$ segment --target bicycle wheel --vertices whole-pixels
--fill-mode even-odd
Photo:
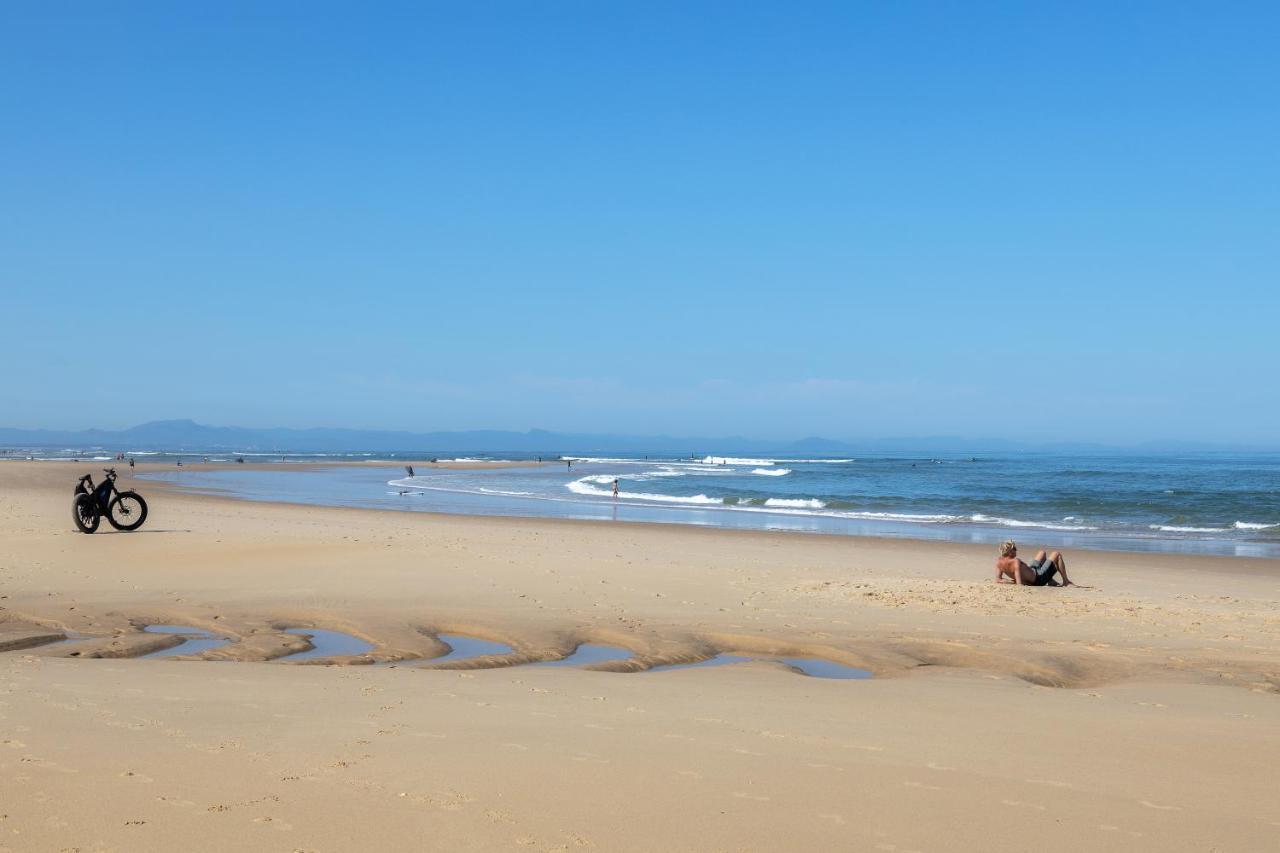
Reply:
[[[141,526],[146,519],[148,510],[147,505],[142,496],[132,491],[124,491],[118,493],[111,501],[108,508],[108,522],[118,530],[129,531],[135,530]]]
[[[100,518],[91,496],[86,494],[77,494],[73,500],[73,518],[78,529],[82,532],[88,534],[95,532],[100,522]]]

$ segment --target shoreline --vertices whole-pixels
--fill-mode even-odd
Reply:
[[[749,531],[916,543],[971,544],[992,549],[1003,538],[1040,543],[1053,550],[1111,554],[1137,554],[1254,561],[1280,560],[1275,543],[1220,540],[1182,540],[1112,534],[1082,534],[1035,527],[981,528],[981,543],[961,527],[937,527],[951,535],[922,535],[922,529],[902,522],[903,532],[868,532],[814,528],[805,530],[780,526],[793,515],[754,510],[750,517],[762,519],[761,524],[704,523],[696,519],[695,513],[725,513],[722,518],[737,520],[731,507],[663,507],[626,501],[617,504],[531,496],[521,502],[559,502],[568,507],[581,507],[579,513],[604,513],[612,509],[613,518],[504,509],[477,511],[479,504],[449,510],[408,506],[375,506],[342,503],[339,499],[298,500],[281,494],[259,495],[208,485],[204,486],[147,478],[147,484],[185,494],[212,496],[258,503],[462,517],[484,518],[539,519],[593,523],[635,524],[712,529],[745,532]],[[285,468],[246,468],[236,465],[203,465],[185,470],[161,465],[140,473],[148,476],[226,470],[277,473]],[[331,468],[386,467],[386,463],[357,462],[344,464],[318,463],[290,465],[287,470],[321,472]],[[526,467],[526,463],[516,462],[482,465],[433,466],[461,470],[485,468]],[[457,496],[459,500],[474,501],[475,493],[438,488],[440,494]],[[527,463],[528,467],[548,466],[556,463]],[[826,521],[825,516],[814,516],[815,523]],[[687,512],[689,519],[672,520]],[[1131,544],[1135,547],[1116,547],[1117,543]],[[619,518],[619,510],[631,516]],[[1252,548],[1265,553],[1247,553]],[[356,498],[368,502],[373,498]]]

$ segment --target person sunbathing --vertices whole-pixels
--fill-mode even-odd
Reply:
[[[1051,555],[1041,549],[1030,564],[1023,562],[1017,555],[1017,545],[1011,540],[1007,540],[1000,545],[998,558],[996,562],[995,582],[1035,586],[1074,586],[1067,576],[1065,559],[1061,553],[1055,551]],[[1061,577],[1061,584],[1054,580],[1055,574]]]

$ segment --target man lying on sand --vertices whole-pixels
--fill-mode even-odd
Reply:
[[[1016,543],[1011,540],[1007,540],[1000,544],[1000,555],[996,562],[996,582],[1036,586],[1073,586],[1066,573],[1065,560],[1060,551],[1048,556],[1045,550],[1040,550],[1030,565],[1018,559]],[[1061,584],[1052,579],[1056,573],[1061,577]]]

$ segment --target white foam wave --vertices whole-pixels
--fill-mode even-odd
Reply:
[[[799,499],[777,498],[769,498],[764,502],[764,506],[769,507],[795,508],[814,509],[821,509],[826,507],[826,502],[816,499]]]
[[[1261,530],[1280,527],[1280,524],[1274,524],[1259,523],[1240,521],[1234,521],[1233,528],[1240,530]]]
[[[1084,531],[1097,530],[1097,527],[1077,524],[1058,524],[989,516],[982,514],[973,514],[968,517],[969,521],[984,524],[991,524],[999,526],[1018,528],[1032,528],[1065,531]]]
[[[751,474],[765,476],[783,476],[791,473],[791,469],[781,468],[756,468],[751,471]]]
[[[703,464],[712,465],[756,465],[765,466],[774,464],[774,460],[769,459],[726,457],[707,456],[702,461]]]
[[[1195,533],[1212,533],[1227,532],[1231,528],[1203,527],[1168,525],[1150,525],[1150,529],[1156,530],[1162,532]]]
[[[691,496],[678,496],[654,493],[620,491],[617,497],[621,499],[694,505],[723,505],[723,500],[702,494]],[[613,497],[611,489],[598,488],[595,483],[607,482],[612,484],[612,478],[601,476],[581,478],[566,484],[566,488],[577,494],[600,497]]]

